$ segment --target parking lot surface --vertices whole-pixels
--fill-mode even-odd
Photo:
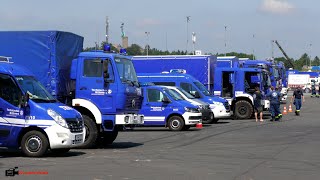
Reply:
[[[172,132],[164,128],[137,128],[133,130],[121,132],[113,145],[92,149],[75,149],[62,156],[55,156],[51,154],[41,158],[29,158],[23,157],[20,151],[0,150],[0,179],[67,179],[116,180],[120,179],[145,180],[161,180],[165,179],[184,180],[188,179],[211,180],[229,179],[236,180],[264,180],[288,179],[292,180],[299,179],[320,179],[320,140],[320,98],[310,98],[310,95],[306,95],[306,101],[302,106],[301,116],[296,116],[292,113],[285,114],[281,122],[271,122],[267,119],[263,122],[256,122],[252,119],[248,120],[222,120],[215,124],[206,125],[200,130],[192,128],[188,131]],[[5,177],[5,170],[16,167],[23,172],[37,171],[48,172],[44,175],[17,175],[13,177]]]

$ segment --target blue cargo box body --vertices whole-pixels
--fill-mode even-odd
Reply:
[[[207,55],[197,56],[198,55],[192,56],[178,55],[176,56],[133,56],[132,59],[134,65],[137,73],[155,73],[168,72],[173,69],[182,69],[186,70],[186,73],[192,75],[209,89],[212,89],[213,84],[214,68],[212,68],[216,63],[216,56]]]
[[[33,72],[37,78],[46,88],[51,94],[59,99],[67,95],[70,90],[70,70],[72,59],[76,58],[83,48],[83,42],[84,38],[78,35],[72,33],[59,31],[0,31],[0,54],[3,56],[7,56],[12,57],[12,61],[27,68]]]

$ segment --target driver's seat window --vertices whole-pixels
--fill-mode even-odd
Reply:
[[[162,100],[164,96],[162,92],[156,89],[149,89],[147,90],[148,98],[148,102],[162,102]]]
[[[22,99],[22,95],[20,90],[19,88],[13,79],[8,75],[0,74],[0,97],[9,103],[17,107],[21,104]]]

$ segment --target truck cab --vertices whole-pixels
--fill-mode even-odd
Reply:
[[[144,86],[142,89],[144,94],[143,103],[140,113],[144,115],[144,126],[164,126],[169,128],[170,130],[175,131],[188,130],[191,126],[195,126],[202,123],[202,115],[198,106],[193,104],[188,101],[184,100],[178,93],[170,89],[165,86]]]
[[[10,62],[10,58],[2,57],[0,59],[0,147],[13,148],[17,148],[21,147],[22,152],[27,156],[36,157],[44,155],[49,148],[52,152],[61,153],[68,152],[71,148],[76,147],[84,142],[85,132],[84,124],[81,114],[74,109],[59,102],[54,98],[50,94],[35,77],[32,73],[22,67]]]
[[[255,87],[259,87],[261,91],[265,94],[267,94],[271,85],[270,79],[268,73],[260,69],[254,68],[218,68],[215,70],[214,93],[215,95],[220,96],[227,99],[234,113],[235,118],[240,119],[247,119],[251,117],[253,113],[253,95]],[[264,100],[262,104],[264,105],[264,110],[268,109],[270,105],[268,100]]]
[[[227,118],[231,117],[231,110],[227,100],[213,95],[209,92],[205,86],[192,76],[188,74],[176,73],[138,73],[139,82],[151,82],[157,85],[171,86],[175,86],[179,87],[195,97],[200,100],[209,104],[214,116],[212,119],[204,121],[207,123],[217,122],[218,119]]]
[[[118,54],[110,52],[110,47],[106,46],[104,51],[81,52],[77,58],[72,61],[70,77],[73,83],[73,88],[71,100],[72,106],[80,112],[83,116],[85,125],[87,132],[86,140],[83,146],[86,148],[94,146],[99,139],[103,140],[104,144],[111,144],[116,138],[118,134],[118,130],[126,126],[138,125],[143,124],[143,115],[138,114],[142,103],[142,94],[134,68],[130,58],[122,54]]]

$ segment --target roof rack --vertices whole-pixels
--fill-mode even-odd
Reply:
[[[5,62],[9,63],[11,58],[12,57],[0,56],[0,62]]]

